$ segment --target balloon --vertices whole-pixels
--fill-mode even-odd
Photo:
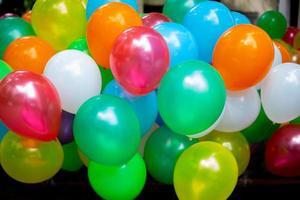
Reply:
[[[161,35],[154,30],[148,27],[144,27],[140,26],[131,28],[121,34],[116,41],[111,53],[110,62],[112,72],[117,82],[126,90],[130,93],[136,95],[144,95],[152,91],[157,88],[161,79],[169,67],[169,53],[167,45]]]
[[[145,147],[144,158],[147,168],[152,177],[156,180],[163,183],[168,184],[173,184],[173,174],[175,166],[177,160],[181,154],[183,152],[190,146],[199,141],[195,140],[190,140],[187,136],[179,135],[173,132],[165,126],[162,126],[155,131],[149,138],[146,143]]]
[[[277,41],[274,41],[275,44],[278,48],[281,54],[282,62],[283,63],[291,62],[291,56],[286,47],[281,43]]]
[[[154,124],[150,130],[151,131],[149,131],[142,137],[140,145],[138,151],[142,156],[143,158],[144,156],[145,145],[147,141],[154,131],[160,127],[156,124]]]
[[[63,111],[62,110],[61,119],[61,123],[58,135],[58,138],[62,145],[63,144],[69,143],[73,141],[73,124],[74,116],[76,115]]]
[[[287,125],[282,127],[275,132],[271,138],[267,143],[265,153],[265,162],[267,170],[272,173],[278,176],[289,177],[300,176],[300,147],[299,143],[300,133],[300,125]]]
[[[200,61],[199,61],[187,61],[170,69],[161,81],[158,91],[158,105],[160,114],[163,120],[170,129],[176,133],[187,135],[191,135],[201,133],[200,136],[207,134],[207,130],[217,121],[224,109],[226,96],[226,93],[223,81],[219,74],[208,64]]]
[[[111,51],[116,39],[122,32],[131,27],[136,26],[142,26],[142,21],[138,13],[131,7],[125,4],[116,2],[106,4],[99,9],[94,12],[89,21],[87,27],[87,40],[90,51],[97,64],[105,68],[110,68],[109,58]]]
[[[286,31],[285,35],[282,38],[282,40],[292,46],[293,46],[294,39],[296,35],[299,31],[300,30],[296,27],[293,27],[291,26],[287,28]]]
[[[194,37],[189,30],[188,30],[183,26],[179,24],[170,22],[168,23],[164,23],[154,26],[153,28],[162,35],[165,41],[168,46],[170,57],[170,67],[172,67],[184,61],[189,60],[194,60],[198,59],[199,55],[199,51],[197,43]]]
[[[163,14],[168,17],[173,21],[178,23],[182,23],[185,16],[188,12],[191,9],[195,6],[200,2],[207,1],[205,0],[187,0],[189,1],[181,0],[167,0],[164,5],[163,8]]]
[[[132,159],[125,164],[121,166],[108,166],[99,164],[95,162],[91,161],[88,167],[88,175],[89,181],[92,187],[96,193],[100,196],[105,199],[135,199],[143,189],[146,179],[146,167],[144,162],[142,158],[138,153]]]
[[[171,22],[171,19],[170,19],[164,15],[160,13],[154,12],[150,13],[148,13],[143,16],[142,19],[144,26],[150,27],[152,28],[157,25],[160,24],[164,23],[165,22]]]
[[[2,15],[1,14],[0,19],[2,19],[10,17],[19,17],[19,15],[14,13],[6,13]]]
[[[250,150],[249,145],[245,137],[239,132],[224,133],[224,132],[213,131],[207,135],[202,138],[201,137],[201,141],[209,141],[216,142],[220,144],[231,152],[235,158],[238,166],[238,176],[242,175],[245,171],[249,163],[250,159]]]
[[[99,65],[100,72],[101,70],[102,82],[102,89],[104,89],[110,81],[114,80],[113,74],[112,73],[110,69],[106,69],[100,66]]]
[[[154,91],[144,96],[134,96],[126,92],[117,82],[113,80],[108,84],[103,92],[103,94],[110,94],[121,98],[127,101],[135,112],[135,113],[138,118],[140,126],[141,137],[143,136],[150,130],[154,123],[158,113],[157,102],[156,94]]]
[[[279,123],[284,123],[290,121],[294,119],[300,115],[300,109],[299,105],[300,99],[300,66],[296,64],[292,63],[287,63],[278,65],[272,69],[267,78],[262,86],[261,92],[261,96],[262,104],[268,118],[274,122]]]
[[[261,105],[260,98],[258,93],[255,88],[250,88],[250,89],[242,91],[235,92],[227,91],[227,95],[225,112],[221,120],[217,126],[216,130],[224,132],[234,132],[242,130],[248,127],[255,121],[259,114]]]
[[[290,120],[290,124],[300,124],[300,115],[299,117],[291,121]]]
[[[32,25],[37,35],[49,42],[56,50],[62,50],[67,48],[74,40],[84,36],[86,27],[85,9],[83,5],[80,1],[68,0],[37,0],[34,5],[32,12]]]
[[[290,52],[291,58],[291,62],[295,63],[300,64],[300,51],[298,50],[292,49]]]
[[[65,144],[62,146],[64,154],[64,158],[62,166],[62,169],[66,171],[74,172],[79,170],[83,165],[83,164],[79,156],[76,143],[74,142],[72,142],[68,144]]]
[[[243,14],[239,13],[240,12],[231,11],[231,14],[234,20],[236,25],[243,24],[251,24],[251,22],[248,17]]]
[[[283,37],[286,32],[287,26],[287,22],[283,14],[282,15],[279,11],[271,10],[263,13],[259,18],[257,22],[257,25],[261,28],[267,32],[272,39],[279,39]]]
[[[111,2],[118,2],[126,4],[130,6],[138,12],[139,8],[138,5],[137,0],[88,0],[87,4],[86,13],[86,18],[89,19],[94,12],[101,7]]]
[[[224,5],[218,2],[210,1],[205,1],[198,4],[188,12],[184,19],[183,25],[187,27],[195,37],[198,44],[199,50],[199,59],[206,62],[211,63],[213,51],[216,44],[221,35],[228,29],[233,26],[235,23],[231,14],[230,10]]]
[[[294,48],[300,50],[300,32],[298,32],[295,37],[294,39],[293,46]]]
[[[82,37],[84,38],[80,38],[75,40],[69,45],[68,49],[78,50],[83,52],[89,55],[90,55],[86,38]]]
[[[48,61],[55,53],[55,51],[46,41],[35,36],[30,36],[26,37],[23,37],[15,40],[9,45],[4,53],[3,60],[9,64],[14,70],[25,70],[34,72],[40,74],[42,74],[45,67]]]
[[[29,23],[31,23],[31,17],[32,11],[30,10],[26,12],[22,15],[22,18]]]
[[[2,79],[6,76],[13,71],[11,67],[5,62],[2,60],[0,60],[0,83]]]
[[[62,103],[62,108],[66,111],[72,113],[76,113],[81,104],[82,104],[88,99],[96,95],[100,94],[101,88],[101,74],[99,69],[97,65],[91,57],[80,51],[76,50],[66,50],[58,53],[51,58],[47,64],[44,71],[44,75],[54,84],[60,96]]]
[[[0,143],[1,141],[5,135],[6,135],[9,130],[5,125],[6,124],[2,124],[4,123],[0,120]]]
[[[59,142],[56,140],[45,142],[21,136],[12,132],[8,132],[3,139],[1,143],[1,149],[0,153],[2,167],[7,174],[14,179],[20,182],[33,184],[42,182],[51,178],[58,172],[62,165],[63,159],[63,150]]]
[[[162,118],[161,117],[161,116],[158,112],[158,115],[156,119],[156,123],[160,126],[166,125],[165,124]]]
[[[9,18],[0,19],[0,25],[1,29],[0,36],[0,58],[2,58],[5,50],[10,43],[16,39],[22,37],[31,35],[35,35],[35,34],[30,24],[21,18],[17,17],[7,17]]]
[[[123,164],[132,158],[137,151],[140,143],[140,129],[138,120],[134,112],[130,106],[126,101],[111,95],[104,94],[102,95],[93,97],[84,103],[80,108],[76,114],[73,127],[75,140],[81,150],[89,159],[101,164],[108,165],[118,165]]]
[[[85,166],[88,167],[89,161],[89,160],[86,155],[85,156],[79,148],[77,148],[77,151],[80,159]]]
[[[218,143],[212,142],[200,142],[200,143],[193,145],[181,154],[176,164],[174,174],[174,185],[177,196],[180,200],[203,199],[227,199],[234,189],[237,182],[238,174],[238,167],[235,159],[231,152]]]
[[[59,129],[61,117],[61,107],[59,97],[53,85],[43,76],[27,71],[17,71],[6,76],[0,83],[0,119],[6,124],[8,128],[17,133],[32,138],[47,141],[55,139],[57,136]]]
[[[263,30],[253,25],[238,25],[225,32],[220,38],[215,47],[212,64],[221,75],[225,82],[226,88],[229,90],[243,90],[255,85],[267,75],[274,59],[274,49],[272,40],[269,37]]]

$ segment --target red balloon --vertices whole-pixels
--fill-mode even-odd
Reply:
[[[293,46],[294,39],[296,35],[299,31],[299,29],[295,27],[288,27],[285,34],[282,39],[284,41],[292,46]]]
[[[160,13],[153,12],[151,13],[145,14],[142,18],[142,19],[144,26],[151,27],[151,28],[155,26],[156,25],[166,22],[171,22],[171,19]]]
[[[26,71],[17,71],[6,76],[0,83],[0,118],[7,126],[11,130],[21,135],[45,141],[56,139],[60,126],[61,112],[61,106],[59,97],[57,92],[53,85],[46,78],[41,75]]]
[[[265,161],[267,170],[276,175],[285,177],[300,176],[300,125],[286,125],[277,130],[272,136],[268,142],[266,147],[265,156]]]
[[[111,53],[110,60],[110,64],[112,72],[115,78],[125,90],[135,95],[144,95],[152,91],[157,88],[162,77],[168,69],[169,63],[169,50],[162,36],[151,28],[143,26],[131,28],[121,34],[116,41]]]

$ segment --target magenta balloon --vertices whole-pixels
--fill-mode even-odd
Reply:
[[[152,12],[154,13],[149,13],[144,15],[142,18],[142,19],[144,26],[151,27],[151,28],[155,26],[156,25],[166,22],[171,22],[171,19],[160,13]]]
[[[61,106],[58,94],[52,84],[46,78],[41,75],[26,71],[17,71],[6,76],[0,83],[0,118],[7,126],[11,130],[21,135],[45,141],[56,139],[60,126],[61,112]]]
[[[0,15],[0,19],[3,19],[9,17],[19,17],[17,14],[13,13],[7,13],[3,14],[1,17]]]
[[[162,36],[151,28],[143,26],[131,28],[122,33],[117,39],[112,50],[110,58],[110,64],[112,72],[117,82],[127,91],[135,95],[144,95],[152,91],[157,88],[162,77],[168,69],[169,63],[169,50]]]

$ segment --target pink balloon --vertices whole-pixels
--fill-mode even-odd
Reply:
[[[155,26],[156,25],[166,22],[171,22],[171,19],[160,13],[153,12],[151,13],[145,14],[142,18],[142,19],[144,26],[151,27],[151,28]]]
[[[2,15],[1,14],[0,19],[3,19],[9,17],[19,17],[17,14],[13,13],[6,13]]]
[[[17,71],[6,76],[0,83],[0,118],[7,126],[11,130],[21,135],[45,141],[56,139],[60,126],[61,112],[61,106],[58,94],[54,87],[46,78],[41,75],[26,71]]]
[[[152,91],[157,88],[162,77],[168,69],[169,63],[169,53],[168,48],[163,38],[159,33],[148,27],[141,26],[131,28],[122,33],[117,39],[112,50],[110,58],[110,64],[112,72],[115,78],[125,90],[135,95],[144,95]]]

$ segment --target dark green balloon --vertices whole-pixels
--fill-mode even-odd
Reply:
[[[144,158],[148,170],[152,177],[158,181],[167,184],[173,184],[173,174],[176,162],[182,152],[190,146],[198,142],[198,140],[192,140],[185,136],[177,134],[173,132],[168,128],[166,126],[162,126],[152,133],[145,145]]]
[[[2,60],[0,60],[0,80],[1,80],[6,76],[13,71],[11,67],[6,63]]]
[[[260,111],[259,115],[253,124],[249,127],[241,131],[241,132],[246,138],[249,143],[249,144],[258,143],[266,140],[271,137],[274,132],[279,128],[280,124],[276,124],[269,120],[264,111],[263,108]]]
[[[273,10],[265,12],[258,18],[257,25],[261,28],[267,32],[272,39],[281,39],[284,35],[286,32],[287,26],[287,22],[284,16],[280,12]]]
[[[90,55],[90,51],[89,51],[87,42],[86,38],[80,38],[74,41],[69,45],[68,49],[72,49],[81,51],[89,55]]]
[[[5,51],[8,45],[16,39],[22,37],[31,35],[35,35],[31,25],[23,19],[18,17],[6,17],[8,18],[0,19],[0,58],[2,58]]]
[[[290,124],[300,124],[300,117],[299,117],[295,119],[290,122]]]
[[[73,128],[74,130],[74,137],[78,146],[82,151],[90,160],[106,165],[120,165],[129,161],[135,154],[138,150],[141,138],[140,137],[140,131],[139,122],[135,113],[128,103],[122,99],[111,95],[103,94],[102,95],[93,97],[86,101],[79,109],[75,116]]]
[[[207,0],[167,0],[163,8],[163,14],[169,17],[173,21],[178,23],[182,23],[185,16],[189,10],[199,3]]]
[[[62,145],[64,153],[64,158],[62,168],[64,170],[74,172],[74,171],[78,171],[83,165],[83,164],[80,158],[78,153],[78,149],[76,143],[74,142],[66,144]]]
[[[143,189],[146,179],[146,167],[144,162],[140,154],[136,154],[129,162],[121,166],[107,166],[99,164],[95,162],[91,161],[88,166],[88,177],[91,185],[95,192],[100,196],[105,199],[110,200],[128,200],[135,199]]]

